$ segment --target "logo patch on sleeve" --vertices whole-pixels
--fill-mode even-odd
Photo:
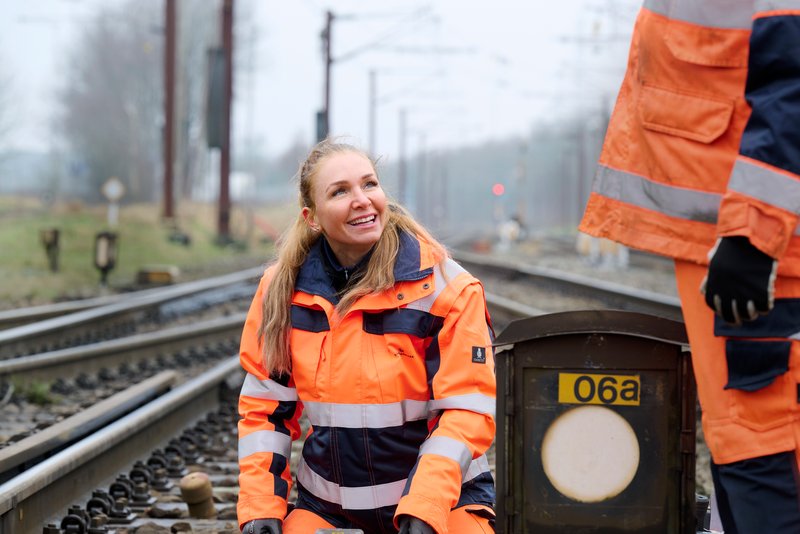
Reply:
[[[486,351],[485,347],[473,346],[472,349],[472,362],[477,363],[486,364]]]

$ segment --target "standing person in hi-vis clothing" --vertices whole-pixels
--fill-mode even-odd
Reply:
[[[579,229],[592,235],[614,239],[628,246],[673,257],[703,416],[703,431],[712,456],[716,500],[726,534],[800,533],[800,500],[798,496],[798,456],[800,452],[800,241],[797,226],[800,209],[800,3],[796,0],[646,0],[635,25],[627,72],[609,125],[593,188]]]

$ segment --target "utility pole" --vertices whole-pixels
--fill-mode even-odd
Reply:
[[[372,68],[369,72],[369,122],[368,126],[369,148],[369,154],[374,158],[376,147],[376,125],[377,91],[376,70]]]
[[[415,176],[415,184],[417,204],[416,209],[417,214],[426,225],[431,223],[430,197],[431,198],[430,184],[426,178],[427,170],[426,147],[426,137],[425,133],[419,133],[419,140],[418,167]]]
[[[173,187],[174,179],[174,106],[175,78],[176,34],[176,0],[165,0],[165,41],[164,74],[164,107],[165,123],[163,135],[163,165],[164,169],[163,200],[163,218],[168,221],[173,219],[174,215]]]
[[[516,170],[517,186],[517,204],[516,213],[520,220],[520,224],[527,224],[527,216],[526,209],[528,197],[527,194],[527,167],[526,163],[527,155],[527,143],[523,142],[520,146],[519,153],[519,158]]]
[[[404,107],[399,110],[399,142],[398,181],[398,197],[401,204],[405,206],[406,202],[406,149],[405,143],[406,141],[406,111]]]
[[[583,122],[578,122],[575,134],[575,140],[577,152],[577,188],[576,195],[578,203],[576,213],[579,217],[588,200],[588,195],[587,190],[589,186],[589,182],[592,177],[587,174],[585,132],[585,126]]]
[[[329,135],[330,127],[330,98],[331,76],[331,67],[333,62],[331,48],[332,26],[334,16],[331,11],[326,11],[326,24],[324,29],[321,34],[323,48],[325,68],[323,110],[317,114],[317,140],[318,142],[324,139]]]
[[[222,138],[220,160],[220,178],[218,228],[218,241],[222,244],[230,242],[230,203],[229,188],[231,129],[231,110],[233,79],[233,0],[224,0],[222,18],[222,35],[225,71],[224,85]]]
[[[439,156],[439,178],[438,182],[439,186],[439,190],[435,197],[437,203],[435,210],[435,227],[440,232],[444,231],[448,222],[449,212],[448,208],[449,204],[448,194],[449,190],[449,179],[447,169],[446,159]]]

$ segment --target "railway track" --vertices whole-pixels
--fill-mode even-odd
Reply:
[[[180,480],[189,473],[187,462],[195,473],[201,469],[209,475],[220,504],[214,508],[229,519],[198,521],[196,532],[239,532],[235,518],[236,424],[235,403],[242,377],[236,357],[230,357],[208,371],[144,405],[29,469],[23,474],[0,485],[0,529],[5,534],[73,532],[102,533],[124,528],[131,532],[145,524],[173,525],[186,514],[188,507],[180,498]],[[89,510],[98,518],[102,511],[103,519],[89,518]]]
[[[236,472],[235,402],[240,382],[236,342],[245,315],[235,314],[187,325],[0,361],[0,383],[59,383],[56,379],[98,373],[97,382],[103,369],[125,378],[124,368],[148,377],[131,388],[125,388],[105,398],[100,412],[116,414],[89,427],[86,420],[95,421],[94,411],[52,429],[46,426],[17,441],[32,440],[15,449],[13,443],[0,449],[0,483],[0,531],[7,534],[86,532],[133,532],[148,525],[144,532],[159,532],[158,528],[204,532],[238,532],[235,516]],[[560,305],[570,308],[615,307],[673,317],[680,314],[677,299],[647,291],[636,290],[573,275],[457,252],[455,258],[483,281],[497,332],[513,319],[545,313]],[[216,519],[192,518],[177,486],[190,470],[207,473],[214,489]],[[214,357],[206,357],[206,367],[198,377],[180,379],[182,365],[217,343]],[[94,520],[82,514],[87,508],[121,517]],[[569,300],[556,302],[554,295],[570,294]],[[87,327],[103,315],[99,314],[84,321]],[[26,455],[13,456],[23,449],[31,449]],[[83,426],[79,436],[71,429]],[[53,436],[73,436],[67,441]]]
[[[232,351],[238,348],[238,339],[246,314],[241,312],[202,321],[85,345],[24,356],[0,361],[0,379],[23,385],[35,383],[50,383],[75,379],[81,375],[92,375],[104,372],[118,376],[131,374],[132,369],[144,372],[151,368],[164,367],[170,365],[187,366],[194,362],[203,362],[212,354],[223,349]]]
[[[480,279],[486,289],[486,297],[497,331],[501,330],[509,321],[523,317],[573,309],[615,309],[645,313],[676,320],[682,319],[679,299],[674,296],[559,270],[527,264],[522,261],[460,251],[453,251],[453,257],[470,272]]]
[[[212,292],[218,289],[229,288],[238,284],[256,281],[263,272],[263,267],[254,267],[239,271],[198,280],[171,285],[166,285],[133,291],[129,291],[90,298],[65,301],[23,308],[0,310],[0,331],[12,328],[40,322],[50,319],[114,304],[123,303],[130,300],[153,296],[152,303],[163,303],[185,299],[205,293],[210,293],[206,299],[215,298]]]
[[[244,322],[244,313],[205,321],[194,325],[177,327],[54,352],[0,361],[0,381],[8,388],[19,388],[21,397],[30,396],[31,392],[46,386],[48,391],[44,402],[18,401],[16,413],[7,413],[0,423],[0,434],[8,436],[0,443],[0,482],[21,474],[33,463],[100,428],[100,424],[109,422],[136,407],[136,399],[147,399],[175,384],[183,383],[223,358],[227,358],[238,352],[238,337]],[[167,373],[169,380],[163,378],[150,387],[146,384]]]
[[[20,310],[16,319],[14,312],[2,312],[0,320],[10,324],[42,317],[46,318],[0,331],[0,359],[14,358],[79,346],[126,336],[142,331],[156,329],[189,317],[193,319],[202,313],[216,315],[224,312],[223,308],[237,305],[241,308],[249,304],[258,279],[264,268],[257,267],[222,276],[150,290],[120,295],[114,299],[94,299],[74,306],[83,307],[78,311],[60,314],[69,308],[59,304]]]

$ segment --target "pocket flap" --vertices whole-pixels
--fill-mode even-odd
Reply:
[[[788,371],[791,342],[787,341],[757,341],[733,339],[727,339],[726,344],[726,356],[728,368],[728,382],[724,389],[736,389],[751,392],[759,390],[772,384],[776,378]]]
[[[708,98],[682,94],[654,87],[644,86],[642,90],[642,103],[641,111],[644,128],[665,133],[708,144],[712,142],[722,135],[729,126],[734,106],[732,101],[715,100]]]

